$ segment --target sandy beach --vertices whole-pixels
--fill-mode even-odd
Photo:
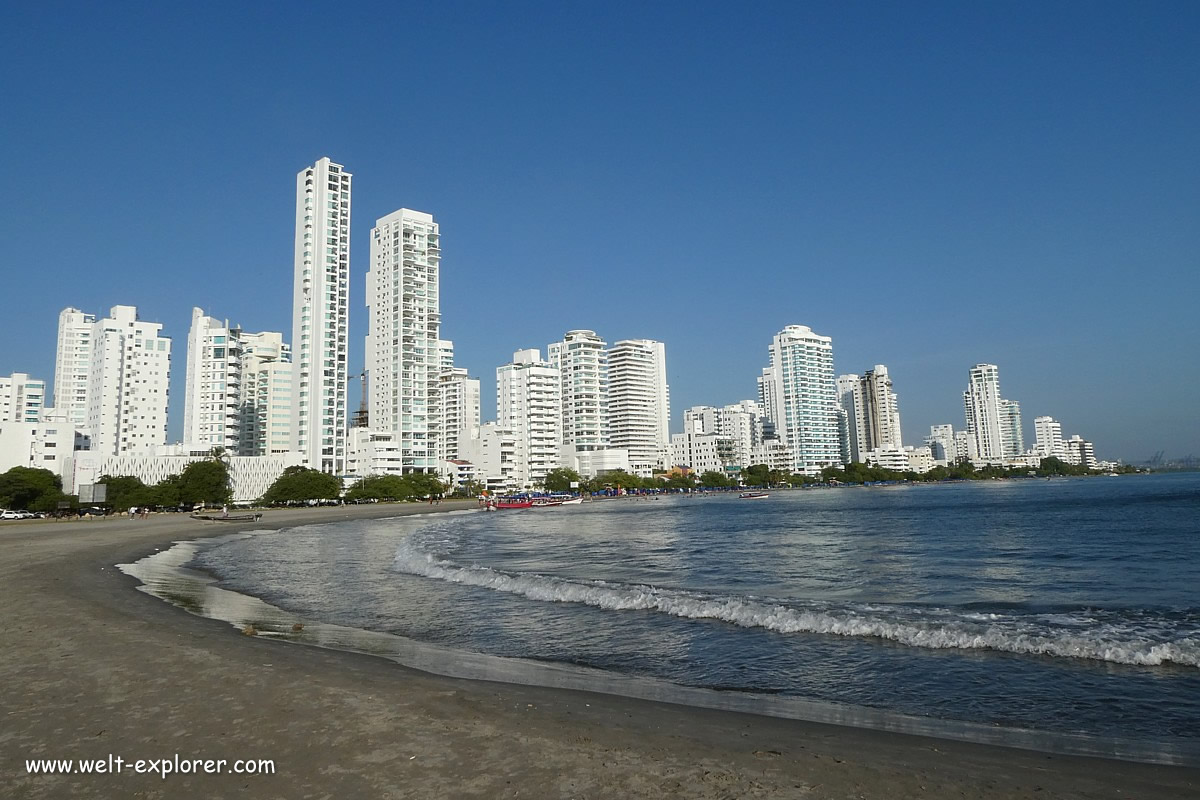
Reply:
[[[135,581],[114,568],[180,540],[229,533],[238,526],[165,516],[148,519],[10,523],[0,528],[0,606],[4,611],[0,661],[0,798],[124,797],[389,798],[459,797],[602,798],[674,797],[953,798],[1176,798],[1200,796],[1200,770],[1066,756],[671,705],[598,694],[454,679],[417,672],[384,659],[241,636],[226,623],[197,617],[135,590]],[[177,755],[184,759],[272,759],[275,774],[114,774],[30,775],[27,759],[158,759]],[[247,528],[280,527],[346,518],[429,512],[425,505],[271,511]]]

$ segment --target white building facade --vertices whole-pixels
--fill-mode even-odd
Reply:
[[[352,175],[326,157],[297,174],[292,346],[294,363],[292,397],[295,404],[291,430],[292,448],[301,454],[307,467],[333,474],[345,473],[348,435],[347,386],[349,269]]]
[[[610,447],[608,354],[605,341],[590,330],[572,330],[567,333],[562,341],[551,343],[547,349],[547,360],[551,366],[559,370],[563,445],[577,451],[600,450]]]
[[[670,452],[670,405],[665,356],[665,346],[662,342],[645,339],[617,341],[608,352],[608,406],[610,422],[610,440],[612,447],[628,451],[629,470],[640,477],[651,477],[655,470],[666,470]]]
[[[958,457],[955,441],[955,434],[952,424],[931,425],[929,435],[925,441],[930,448],[933,459],[936,465],[949,466],[956,462]]]
[[[444,368],[439,376],[438,400],[442,419],[441,425],[443,462],[464,460],[467,442],[478,437],[481,420],[481,389],[479,379],[470,378],[466,368]]]
[[[73,424],[81,427],[87,424],[88,415],[92,340],[97,316],[69,307],[60,312],[58,323],[53,405],[58,412],[66,415]]]
[[[983,463],[1002,464],[1008,459],[1021,455],[1024,450],[1021,417],[1018,402],[1001,398],[999,386],[998,366],[990,364],[978,364],[970,369],[968,386],[963,395],[968,438],[970,439],[971,460]]]
[[[242,377],[240,330],[220,320],[205,315],[200,308],[193,308],[188,340],[186,373],[183,441],[190,445],[224,449],[233,454],[240,454]]]
[[[0,422],[37,422],[45,406],[46,392],[45,380],[31,378],[27,373],[14,373],[6,377],[0,376]]]
[[[1052,417],[1048,416],[1042,416],[1034,418],[1035,442],[1034,452],[1043,458],[1052,457],[1065,461],[1065,451],[1061,424]]]
[[[1063,444],[1064,454],[1064,460],[1069,464],[1077,466],[1083,466],[1089,469],[1097,469],[1098,462],[1095,456],[1093,443],[1077,435],[1073,435],[1068,439],[1064,440]]]
[[[439,400],[441,374],[446,366],[452,366],[452,344],[439,338],[440,326],[439,282],[440,274],[440,228],[430,214],[402,208],[378,220],[372,231],[370,265],[366,278],[369,331],[366,338],[365,362],[368,379],[370,428],[395,433],[400,443],[405,473],[439,473],[445,455],[442,444],[442,413]]]
[[[850,460],[857,462],[866,462],[865,453],[876,450],[899,451],[903,449],[897,398],[886,365],[877,365],[862,375],[842,375],[837,378],[837,389],[839,402],[846,415]]]
[[[838,405],[833,364],[832,338],[814,333],[808,326],[791,325],[775,336],[770,347],[770,364],[761,381],[769,387],[760,387],[760,395],[772,403],[767,412],[774,423],[777,434],[790,449],[792,457],[791,472],[815,475],[828,466],[841,465],[841,450],[839,438]]]
[[[280,332],[243,333],[241,337],[242,361],[241,426],[239,454],[245,456],[262,456],[283,454],[291,451],[293,369],[291,349]]]
[[[519,477],[524,461],[519,454],[521,437],[513,430],[504,428],[497,423],[491,422],[480,425],[479,435],[466,443],[463,461],[471,463],[473,479],[489,492],[503,493],[524,487],[526,482]]]
[[[512,478],[517,488],[531,487],[541,482],[547,473],[559,466],[562,443],[563,406],[561,396],[562,377],[559,369],[542,360],[539,351],[535,348],[515,352],[511,363],[497,367],[497,430],[511,433],[515,440],[515,467]]]
[[[133,306],[114,306],[109,317],[95,321],[91,338],[88,386],[88,413],[85,426],[91,437],[92,451],[104,455],[145,454],[152,453],[166,442],[168,397],[171,360],[171,338],[161,336],[162,324],[141,321]]]

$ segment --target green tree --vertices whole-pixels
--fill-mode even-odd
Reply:
[[[18,510],[45,511],[54,510],[60,500],[67,499],[61,489],[61,479],[49,470],[17,466],[0,475],[0,507]]]
[[[582,480],[578,473],[572,469],[562,468],[558,468],[548,472],[541,483],[547,492],[568,492],[573,491],[571,486],[572,482],[582,484]]]
[[[757,464],[742,468],[742,483],[748,486],[767,486],[769,482],[768,476],[770,471],[767,465],[763,464]]]
[[[692,473],[687,474],[675,474],[666,478],[665,484],[667,488],[676,489],[691,489],[696,487],[696,478]]]
[[[230,486],[228,468],[223,461],[214,458],[202,461],[196,461],[188,464],[179,476],[178,485],[178,497],[183,504],[206,503],[220,505],[228,503],[233,495]]]
[[[595,492],[607,489],[638,489],[642,487],[641,479],[634,475],[623,470],[611,470],[596,476],[586,481],[583,485],[587,490]]]
[[[154,491],[139,479],[133,476],[115,476],[103,475],[96,479],[96,484],[103,484],[106,488],[105,503],[114,509],[122,511],[134,507],[138,507],[155,504],[156,500]]]
[[[411,488],[411,497],[418,498],[443,495],[447,488],[433,473],[412,473],[402,477]]]
[[[305,502],[310,500],[335,499],[340,496],[342,487],[340,479],[332,475],[300,466],[294,466],[286,469],[283,474],[270,486],[261,501],[268,504],[292,502]]]
[[[181,475],[169,475],[150,489],[150,505],[169,506],[180,506],[183,502],[181,495]]]
[[[700,475],[699,482],[702,487],[709,488],[725,488],[734,484],[725,474],[720,472],[709,470]]]

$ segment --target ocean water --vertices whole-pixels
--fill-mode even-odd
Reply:
[[[1200,742],[1200,473],[773,492],[768,500],[743,501],[733,496],[600,501],[576,507],[431,516],[311,526],[241,538],[200,550],[193,565],[218,577],[221,586],[247,593],[308,619],[389,633],[462,651],[580,665],[691,686],[810,699],[939,719],[1138,740]]]

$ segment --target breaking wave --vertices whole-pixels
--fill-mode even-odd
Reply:
[[[1020,654],[1086,659],[1132,665],[1155,666],[1166,664],[1200,667],[1200,613],[1183,612],[1181,618],[1093,609],[1048,613],[1005,611],[998,613],[893,604],[829,604],[710,594],[616,582],[571,580],[532,573],[509,573],[482,566],[463,566],[417,549],[409,539],[399,546],[394,566],[400,572],[458,584],[479,587],[545,602],[577,603],[608,610],[646,610],[688,619],[712,619],[748,628],[761,628],[783,634],[808,633],[883,639],[918,648],[989,650]]]

